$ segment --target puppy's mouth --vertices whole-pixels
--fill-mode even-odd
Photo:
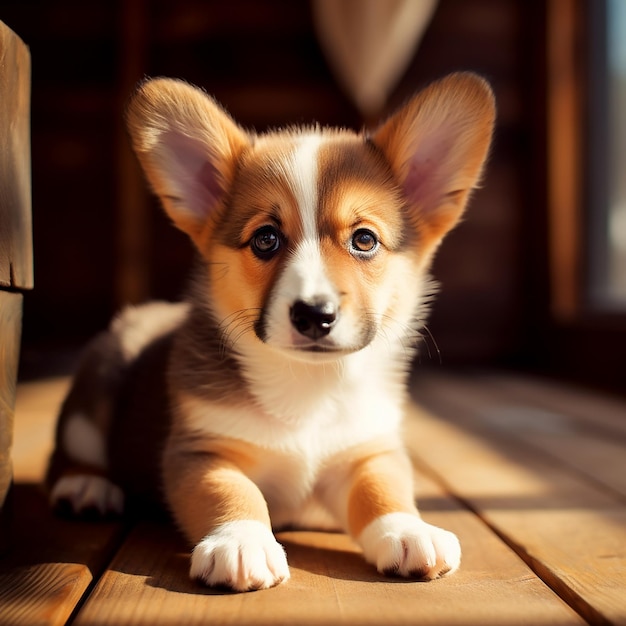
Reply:
[[[325,337],[317,341],[308,340],[297,333],[292,332],[290,338],[279,342],[261,338],[264,343],[297,360],[315,362],[332,361],[361,350],[370,342],[368,341],[362,342],[358,344],[342,345],[335,342],[329,337]]]
[[[348,347],[338,346],[328,342],[321,343],[301,342],[295,339],[289,346],[285,346],[286,349],[313,355],[328,355],[329,357],[340,356],[351,353],[361,348],[359,347]]]
[[[287,345],[272,345],[280,350],[283,354],[287,354],[293,359],[312,363],[331,362],[358,351],[364,346],[352,346],[348,347],[340,346],[328,343],[313,343],[309,342],[305,343],[297,340]]]
[[[295,346],[295,350],[296,349],[307,352],[316,353],[341,353],[345,352],[345,350],[334,347],[323,346],[315,344],[311,345],[303,346]]]

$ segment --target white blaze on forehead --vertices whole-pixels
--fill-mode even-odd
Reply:
[[[317,218],[319,197],[318,188],[318,157],[323,138],[318,134],[309,134],[300,137],[294,151],[290,156],[288,164],[290,177],[289,182],[296,201],[302,226],[302,238],[298,243],[291,265],[286,273],[284,284],[294,301],[299,299],[307,301],[321,295],[329,296],[334,291],[327,277],[319,245]]]
[[[289,181],[297,203],[302,222],[304,239],[317,240],[317,222],[316,218],[318,201],[318,155],[320,146],[323,138],[317,134],[303,135],[297,143],[295,151],[290,155],[288,166],[290,177]]]

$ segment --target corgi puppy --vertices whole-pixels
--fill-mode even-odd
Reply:
[[[199,258],[184,303],[154,303],[126,310],[87,348],[60,414],[55,451],[48,472],[52,503],[76,513],[116,514],[140,497],[163,502],[192,546],[190,576],[208,585],[243,591],[272,587],[290,578],[286,555],[272,530],[285,527],[345,530],[363,550],[364,558],[383,574],[430,580],[457,569],[462,555],[456,535],[422,521],[414,500],[411,465],[400,438],[406,380],[433,287],[427,271],[443,237],[460,219],[470,195],[478,183],[489,148],[495,113],[493,93],[486,82],[473,74],[458,73],[429,85],[372,133],[311,127],[256,134],[243,129],[205,92],[181,81],[162,78],[144,81],[128,105],[127,122],[133,147],[147,178],[173,223],[190,237]]]

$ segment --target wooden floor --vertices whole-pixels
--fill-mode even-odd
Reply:
[[[424,583],[385,579],[362,561],[356,548],[344,535],[303,532],[280,533],[291,566],[292,578],[287,584],[265,591],[237,595],[208,590],[188,580],[188,548],[172,528],[155,521],[93,523],[64,521],[50,515],[39,483],[51,444],[54,414],[68,381],[62,378],[20,385],[16,415],[14,514],[10,553],[0,559],[0,624],[152,625],[187,624],[321,625],[326,624],[513,625],[626,624],[626,404],[597,395],[509,375],[434,373],[426,370],[415,381],[415,396],[421,404],[412,408],[407,423],[407,435],[415,463],[422,511],[426,520],[458,533],[464,550],[463,567],[450,578]]]

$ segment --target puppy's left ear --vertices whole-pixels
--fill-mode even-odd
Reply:
[[[434,250],[443,236],[459,221],[472,190],[478,183],[489,150],[495,117],[495,105],[493,93],[487,82],[472,73],[456,73],[434,83],[418,94],[374,132],[371,139],[384,153],[404,193],[412,219],[424,244],[431,244]]]

